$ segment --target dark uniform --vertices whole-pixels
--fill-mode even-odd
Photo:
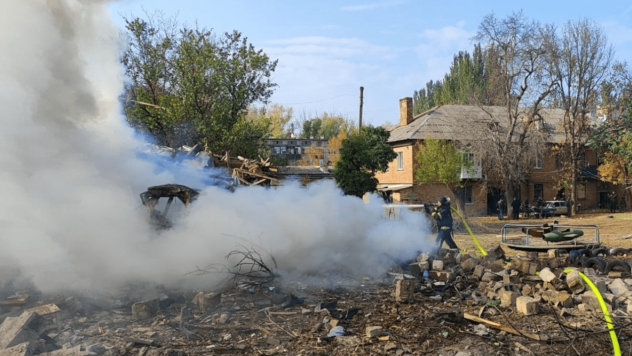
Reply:
[[[439,198],[439,205],[434,208],[431,215],[436,221],[438,228],[438,235],[436,239],[436,244],[438,249],[440,249],[444,241],[446,242],[450,249],[458,249],[458,248],[452,237],[452,230],[453,220],[451,212],[450,203],[446,197],[443,196]]]
[[[521,203],[516,196],[514,199],[511,204],[512,208],[512,210],[513,220],[517,220],[519,219],[519,215]]]

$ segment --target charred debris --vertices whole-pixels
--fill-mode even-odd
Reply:
[[[76,295],[44,296],[33,290],[20,290],[7,283],[0,289],[0,355],[335,355],[608,355],[613,350],[597,297],[577,274],[578,270],[589,276],[604,298],[624,354],[629,353],[632,339],[632,280],[628,263],[630,251],[623,249],[582,250],[569,254],[554,250],[544,253],[507,257],[500,246],[489,250],[486,257],[441,250],[437,255],[420,254],[417,259],[403,265],[394,264],[379,277],[356,276],[343,274],[302,277],[295,280],[281,280],[276,271],[276,263],[268,256],[263,257],[254,249],[241,247],[232,253],[239,263],[224,269],[214,266],[191,273],[225,273],[230,280],[220,289],[186,292],[136,285],[118,293],[116,297],[101,295],[80,296]],[[563,273],[569,267],[576,272]]]

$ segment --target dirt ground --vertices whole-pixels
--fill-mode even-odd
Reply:
[[[612,214],[605,211],[599,212],[581,213],[572,218],[562,217],[557,217],[545,219],[500,220],[496,217],[472,217],[466,219],[470,227],[481,244],[486,249],[497,245],[501,239],[501,229],[506,224],[535,224],[540,225],[546,223],[551,223],[557,220],[560,224],[571,225],[594,225],[598,226],[601,245],[612,248],[617,247],[632,248],[632,213],[616,213]],[[460,221],[456,217],[457,232],[455,232],[455,241],[461,250],[466,253],[477,253],[478,249],[475,245],[470,236]],[[587,231],[585,236],[581,240],[592,241],[593,239],[591,233]],[[513,255],[517,252],[507,249],[506,250],[507,255]],[[523,235],[517,233],[518,230],[513,230],[512,236]]]

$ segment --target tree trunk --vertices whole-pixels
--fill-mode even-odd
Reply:
[[[462,216],[464,218],[468,217],[465,209],[464,192],[464,188],[460,187],[450,187],[451,190],[455,198],[455,202],[456,208]]]
[[[572,203],[572,205],[570,210],[570,214],[569,218],[575,215],[575,209],[577,193],[577,174],[578,176],[577,167],[577,161],[573,156],[571,159],[572,172],[571,181],[571,190],[570,199]]]

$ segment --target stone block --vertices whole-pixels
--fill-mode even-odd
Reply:
[[[432,279],[436,281],[451,282],[455,277],[454,273],[446,271],[430,271],[429,275]]]
[[[539,272],[539,276],[542,281],[550,283],[558,279],[557,278],[556,275],[552,272],[550,268],[547,268],[549,267],[543,269]]]
[[[533,290],[531,286],[529,285],[524,285],[522,289],[521,294],[524,296],[532,296],[533,294]]]
[[[560,291],[562,292],[558,292],[558,300],[559,306],[563,307],[564,308],[572,308],[573,306],[573,300],[572,295],[565,291]]]
[[[370,338],[375,337],[376,337],[382,334],[382,327],[380,326],[367,326],[365,330],[366,336]]]
[[[23,312],[20,316],[14,317],[7,317],[0,326],[0,350],[3,349],[12,347],[30,341],[35,341],[39,340],[39,334],[29,326],[31,323],[35,322],[38,317],[37,313],[29,312]]]
[[[460,265],[463,270],[467,272],[473,271],[478,265],[478,261],[477,263],[476,259],[470,258],[461,262]]]
[[[0,351],[0,356],[30,356],[34,355],[34,352],[37,346],[35,342],[26,342]]]
[[[498,245],[495,247],[491,248],[486,251],[487,253],[487,258],[492,259],[500,259],[505,257],[505,255],[504,251],[501,246],[502,245]]]
[[[609,288],[612,293],[619,298],[627,298],[630,293],[628,286],[622,279],[618,278],[609,283]]]
[[[479,291],[484,292],[487,290],[488,284],[487,282],[479,282],[478,289]]]
[[[603,280],[597,280],[599,281],[595,281],[594,283],[597,288],[602,295],[606,293],[607,293],[608,288],[607,287],[607,283]]]
[[[417,262],[421,263],[429,261],[430,257],[428,254],[424,253],[421,254],[417,256]]]
[[[578,294],[584,291],[585,289],[584,283],[581,277],[577,271],[573,271],[569,273],[568,273],[566,277],[566,283],[569,288],[573,293]]]
[[[432,263],[432,270],[438,271],[442,271],[444,268],[444,262],[441,260],[434,260]]]
[[[498,275],[494,273],[490,272],[485,272],[481,279],[481,281],[486,282],[498,281],[502,278]]]
[[[595,294],[591,291],[587,291],[581,295],[581,299],[582,303],[590,306],[595,310],[601,310],[601,307],[597,298]],[[609,312],[612,312],[612,305],[605,299],[604,299]]]
[[[518,312],[524,315],[534,315],[538,313],[538,305],[537,301],[530,297],[522,296],[516,299],[516,308]]]
[[[515,306],[516,300],[520,295],[514,291],[512,290],[502,290],[500,293],[501,306],[504,307],[510,307]]]
[[[563,265],[561,260],[558,258],[552,258],[554,259],[549,259],[547,262],[548,266],[552,269],[556,269]]]
[[[200,311],[206,311],[213,308],[217,306],[221,303],[221,294],[217,294],[200,292],[193,298],[193,303],[197,306]]]
[[[551,249],[547,251],[549,259],[554,259],[558,257],[559,257],[559,250],[557,249]]]
[[[533,262],[525,259],[515,258],[517,259],[512,260],[512,264],[513,268],[521,272],[522,273],[531,275],[535,275],[538,269],[538,263]]]
[[[397,302],[409,302],[414,300],[414,294],[415,286],[414,281],[410,280],[397,280],[396,285],[395,298]]]
[[[419,263],[414,262],[416,263],[410,263],[408,266],[408,270],[411,275],[415,276],[419,276],[423,274],[423,272],[420,267],[419,264]]]
[[[473,276],[479,279],[481,279],[483,275],[485,272],[485,268],[481,265],[477,265],[474,269]]]
[[[609,271],[608,277],[612,279],[619,278],[628,278],[630,277],[630,273],[617,271],[611,271],[610,273]]]
[[[132,305],[132,312],[133,316],[140,320],[150,318],[156,315],[159,309],[159,302],[156,298],[148,301],[138,302]]]

